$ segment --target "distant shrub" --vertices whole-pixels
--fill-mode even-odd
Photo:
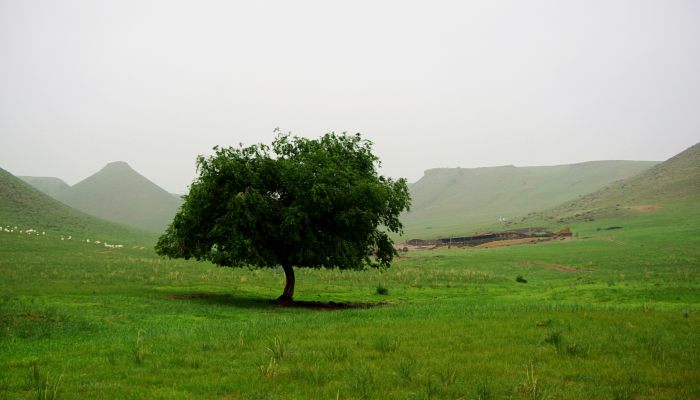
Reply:
[[[345,361],[348,357],[349,352],[347,347],[338,345],[336,345],[326,349],[324,353],[327,359],[334,361]]]
[[[376,294],[379,295],[388,295],[390,290],[381,283],[377,286],[376,290]]]
[[[375,392],[377,391],[378,383],[371,369],[359,369],[355,370],[347,371],[350,376],[349,383],[349,389],[361,399],[368,399],[375,398]]]
[[[374,348],[378,351],[382,353],[392,353],[397,351],[400,345],[400,341],[401,341],[399,337],[379,336],[374,343]]]
[[[571,356],[576,357],[586,358],[589,354],[590,348],[589,346],[581,345],[575,342],[567,345],[566,350],[566,354]]]
[[[523,276],[519,275],[518,275],[515,280],[516,282],[523,283],[527,283],[527,281]]]
[[[42,374],[36,361],[30,362],[32,382],[38,399],[54,400],[59,398],[60,392],[59,388],[63,375],[64,374],[59,375],[57,379],[51,381],[48,371],[46,374]]]
[[[558,351],[562,345],[563,337],[563,335],[561,331],[551,331],[545,336],[544,341],[549,344],[553,345]]]
[[[540,321],[535,324],[539,327],[547,327],[549,326],[554,322],[550,319],[548,319],[544,321]]]
[[[394,369],[396,374],[403,380],[406,382],[412,382],[414,379],[415,359],[409,358],[403,360],[396,365]]]
[[[259,365],[259,371],[261,376],[267,378],[274,378],[277,374],[277,364],[274,358],[275,357],[271,357],[269,362],[267,366],[263,365]]]
[[[481,400],[490,400],[494,398],[490,388],[489,382],[485,380],[481,380],[483,381],[478,382],[476,389],[476,399]]]
[[[522,382],[520,384],[518,388],[520,393],[522,393],[526,398],[536,400],[548,398],[546,391],[542,384],[538,383],[538,379],[535,373],[534,365],[531,362],[530,366],[526,366],[526,379]]]
[[[146,349],[144,345],[142,336],[143,330],[138,330],[135,345],[132,350],[134,358],[135,364],[143,364],[146,354]]]
[[[276,336],[271,340],[270,345],[267,349],[272,355],[275,360],[280,360],[284,358],[288,353],[286,344],[278,337]]]
[[[458,369],[453,366],[448,364],[444,370],[440,371],[438,375],[443,386],[447,387],[455,383],[457,377],[457,373]]]

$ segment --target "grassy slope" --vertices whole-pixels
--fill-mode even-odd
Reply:
[[[70,187],[67,183],[62,180],[58,178],[52,177],[42,177],[22,176],[18,176],[18,178],[31,185],[44,193],[54,198],[55,198],[63,192],[69,189]]]
[[[437,236],[458,235],[477,231],[483,226],[492,226],[499,217],[510,218],[532,211],[548,208],[598,189],[611,182],[632,176],[654,165],[654,162],[634,161],[599,161],[578,164],[543,167],[501,167],[466,169],[457,168],[428,170],[423,178],[411,186],[413,203],[411,211],[402,218],[405,228],[404,238],[433,238]]]
[[[16,226],[21,230],[31,229],[42,230],[54,234],[70,235],[82,238],[100,238],[104,240],[127,242],[150,243],[154,241],[155,235],[138,229],[116,224],[96,218],[73,209],[41,192],[3,169],[0,169],[0,226]]]
[[[129,165],[123,162],[115,162],[109,164],[100,171],[73,186],[57,197],[61,201],[81,211],[104,219],[129,225],[155,232],[162,232],[171,221],[182,201],[164,190],[132,169]]]
[[[653,206],[651,210],[657,207],[675,209],[675,208],[696,207],[700,202],[700,143],[693,146],[664,162],[653,167],[634,177],[611,184],[601,189],[548,210],[531,214],[520,222],[525,225],[532,224],[570,223],[574,221],[583,221],[603,217],[633,217],[640,212],[634,207],[643,206]]]
[[[667,399],[700,397],[700,372],[697,355],[700,350],[700,211],[695,207],[641,215],[633,219],[575,223],[573,227],[581,239],[499,249],[453,249],[448,251],[408,253],[386,271],[348,272],[300,269],[296,280],[299,300],[391,301],[392,305],[366,310],[320,311],[274,307],[270,302],[283,288],[283,274],[262,270],[216,268],[211,264],[159,259],[148,249],[102,250],[79,243],[0,234],[0,371],[0,397],[11,399],[39,397],[39,388],[57,385],[62,398],[81,399],[198,399],[415,398],[492,398],[537,399],[644,398]],[[557,265],[590,271],[576,273],[547,269]],[[598,226],[625,224],[623,230],[597,231]],[[390,291],[386,297],[373,293],[380,283]],[[206,298],[171,298],[183,294],[206,294]],[[514,280],[519,274],[526,278],[526,285]]]

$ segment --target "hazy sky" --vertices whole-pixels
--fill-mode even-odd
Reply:
[[[316,137],[328,131],[360,133],[375,143],[375,151],[383,161],[382,174],[416,181],[427,168],[558,164],[604,159],[663,160],[700,141],[700,2],[667,0],[442,1],[123,1],[0,0],[0,166],[17,175],[56,176],[73,185],[112,161],[122,160],[169,191],[182,193],[195,176],[195,155],[209,153],[212,147],[272,141],[275,126],[301,136]]]

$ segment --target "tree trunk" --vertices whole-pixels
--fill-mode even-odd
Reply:
[[[295,282],[295,278],[294,271],[292,266],[286,263],[281,264],[285,274],[286,282],[283,294],[277,299],[277,303],[289,303],[293,302],[293,298]]]

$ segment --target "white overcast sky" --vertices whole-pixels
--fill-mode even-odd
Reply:
[[[360,133],[375,143],[375,152],[383,161],[382,174],[417,181],[425,169],[440,167],[474,167],[512,164],[520,166],[560,164],[605,159],[663,160],[700,141],[700,1],[657,0],[447,1],[124,1],[0,0],[0,166],[16,175],[56,176],[73,185],[112,161],[121,160],[169,191],[182,193],[195,176],[195,156],[210,153],[211,147],[271,142],[275,126],[301,136],[316,137],[328,131]]]

